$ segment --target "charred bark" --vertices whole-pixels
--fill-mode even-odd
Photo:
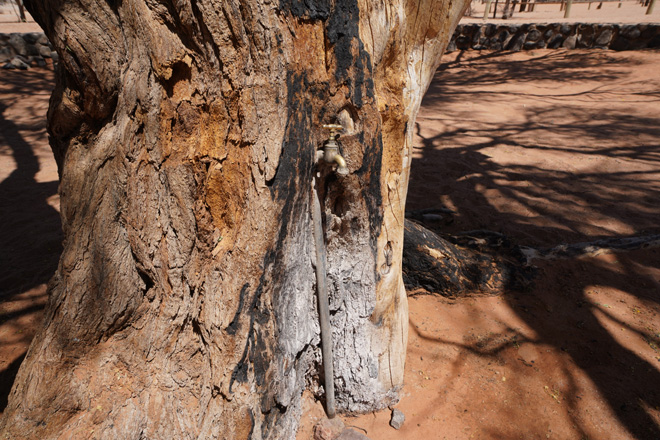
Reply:
[[[319,1],[141,1],[52,0],[25,2],[60,54],[56,86],[49,111],[49,133],[60,173],[61,214],[65,240],[59,267],[49,286],[50,300],[42,330],[36,336],[21,367],[0,425],[0,432],[11,438],[178,438],[293,438],[301,411],[300,400],[304,387],[318,388],[319,330],[315,301],[314,252],[309,201],[317,149],[325,139],[321,125],[338,121],[346,128],[341,140],[350,175],[339,179],[327,165],[318,167],[327,248],[335,358],[334,364],[337,405],[341,411],[356,412],[381,408],[397,400],[402,381],[407,333],[407,306],[401,273],[404,214],[414,121],[421,100],[466,3],[461,1]]]

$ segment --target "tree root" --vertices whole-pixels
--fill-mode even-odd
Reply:
[[[473,240],[474,244],[471,249],[469,242],[461,245],[453,243],[418,224],[406,219],[405,224],[403,258],[403,279],[407,289],[412,290],[420,287],[429,292],[452,298],[469,295],[502,293],[505,288],[528,284],[530,278],[525,269],[515,257],[509,257],[481,251],[478,247],[484,245],[489,240],[478,238]]]
[[[635,237],[619,237],[574,244],[564,244],[550,248],[535,248],[511,244],[507,237],[497,232],[481,230],[469,231],[456,236],[441,236],[413,221],[406,219],[405,226],[403,257],[403,280],[408,292],[423,288],[423,292],[414,292],[410,294],[431,293],[451,298],[479,295],[490,295],[502,293],[506,290],[526,290],[532,285],[535,273],[534,260],[568,259],[583,256],[594,256],[607,253],[660,247],[660,234]]]
[[[570,244],[562,244],[552,248],[538,249],[521,246],[519,247],[520,251],[525,258],[525,265],[531,265],[533,260],[540,259],[544,260],[565,259],[574,258],[582,256],[595,256],[610,253],[617,251],[630,251],[639,249],[654,248],[660,247],[660,234],[635,237],[615,237],[589,242]]]

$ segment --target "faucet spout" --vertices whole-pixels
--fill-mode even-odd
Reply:
[[[333,160],[337,165],[336,173],[341,176],[345,176],[349,174],[349,170],[346,163],[345,159],[339,154],[336,154],[333,159]]]

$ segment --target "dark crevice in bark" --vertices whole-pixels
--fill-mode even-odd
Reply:
[[[246,296],[248,292],[249,287],[249,283],[245,283],[242,288],[239,297],[239,304],[234,317],[230,323],[225,329],[226,332],[231,335],[234,335],[240,327],[240,320],[241,316],[245,313],[244,306]]]
[[[138,274],[143,282],[144,286],[142,289],[145,293],[152,289],[153,288],[155,284],[155,280],[143,269],[138,265],[136,267]]]
[[[172,98],[174,94],[174,88],[176,84],[182,81],[190,82],[192,75],[191,68],[185,63],[182,61],[178,61],[171,66],[172,72],[171,76],[168,80],[163,79],[163,84],[166,91],[168,97]]]
[[[218,45],[214,43],[213,37],[206,23],[203,18],[203,14],[199,7],[197,0],[191,0],[191,7],[202,35],[202,40],[207,42],[211,45],[213,53],[208,55],[214,55],[213,57],[209,57],[208,61],[214,67],[217,65],[218,70],[222,71],[223,67],[222,58],[220,54]]]

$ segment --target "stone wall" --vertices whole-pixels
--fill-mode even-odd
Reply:
[[[447,52],[458,50],[503,50],[514,51],[547,48],[555,49],[560,48],[594,48],[620,50],[632,50],[648,48],[660,48],[660,24],[590,24],[582,23],[528,24],[502,24],[484,23],[482,24],[463,24],[458,26],[447,49]],[[9,69],[26,69],[32,66],[46,66],[49,57],[56,63],[59,55],[54,51],[51,44],[43,33],[18,33],[4,34],[0,33],[0,66]]]
[[[10,69],[26,69],[32,66],[46,66],[48,57],[57,63],[58,55],[54,50],[44,33],[16,33],[6,34],[0,33],[0,64],[3,68]]]
[[[570,23],[540,24],[502,24],[485,23],[481,24],[464,24],[458,26],[446,52],[471,49],[478,50],[500,50],[515,51],[548,48],[554,49],[559,48],[573,49],[578,48],[592,48],[622,50],[631,50],[660,47],[660,24],[614,24]]]

